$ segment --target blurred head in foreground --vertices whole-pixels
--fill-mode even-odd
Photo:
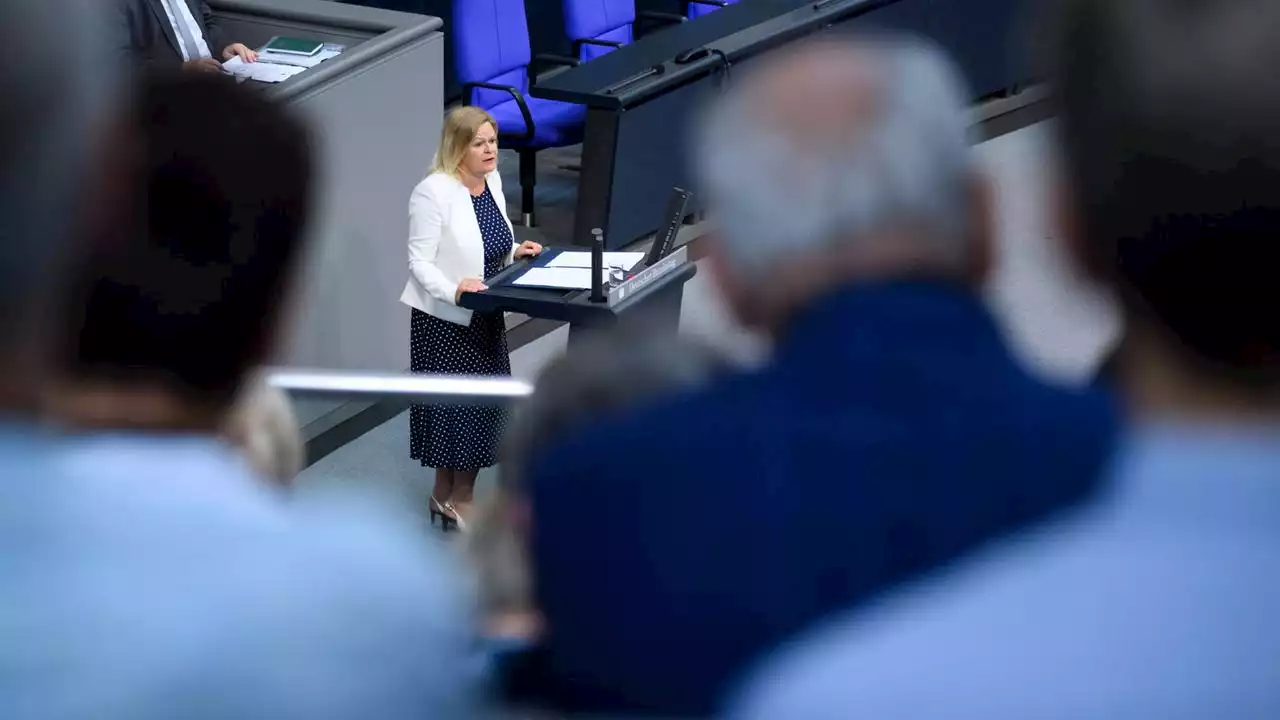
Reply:
[[[859,39],[823,39],[784,52],[715,100],[697,130],[700,176],[716,229],[711,258],[718,282],[739,318],[750,326],[775,332],[796,309],[844,284],[921,275],[965,282],[980,280],[986,269],[989,238],[986,188],[973,167],[965,113],[969,96],[955,68],[940,51],[918,39],[871,37]]]
[[[134,145],[122,222],[101,230],[103,238],[81,266],[78,279],[88,301],[68,318],[76,330],[64,364],[63,392],[56,402],[63,420],[80,427],[208,432],[220,429],[247,375],[272,356],[285,299],[303,243],[311,183],[311,152],[308,129],[284,108],[258,94],[211,75],[152,76],[141,83],[125,125]]]
[[[1064,3],[1057,46],[1059,124],[1069,188],[1068,233],[1078,257],[1091,274],[1115,286],[1126,316],[1127,333],[1118,370],[1138,409],[1159,412],[1174,403],[1185,410],[1227,405],[1240,410],[1273,406],[1280,379],[1280,286],[1276,279],[1276,237],[1280,230],[1280,73],[1280,6],[1269,0],[1243,0],[1225,3],[1189,3],[1176,0],[1072,0]]]
[[[14,60],[0,65],[0,326],[6,328],[0,336],[0,405],[8,412],[26,412],[35,408],[48,343],[58,275],[69,239],[86,214],[88,171],[101,172],[102,124],[108,115],[117,84],[103,47],[102,21],[109,8],[100,0],[7,0],[0,4],[0,43]]]
[[[675,337],[653,336],[633,337],[604,332],[549,363],[538,376],[535,392],[517,413],[506,437],[498,491],[482,510],[475,532],[468,538],[469,551],[479,571],[483,616],[490,622],[489,631],[496,635],[526,635],[537,626],[525,540],[528,513],[522,470],[535,461],[539,449],[549,448],[581,427],[666,393],[690,389],[726,366],[710,349]]]

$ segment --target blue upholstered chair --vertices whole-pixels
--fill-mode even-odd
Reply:
[[[687,0],[687,16],[691,20],[710,13],[716,10],[738,2],[740,0]]]
[[[494,116],[498,124],[501,145],[518,151],[522,220],[527,227],[534,223],[534,190],[536,182],[536,153],[543,149],[573,145],[582,141],[586,107],[529,97],[527,91],[536,73],[546,67],[578,65],[578,59],[546,54],[531,55],[524,0],[453,0],[452,35],[457,74],[465,102],[484,108]]]
[[[629,43],[646,29],[683,22],[686,18],[678,14],[647,11],[637,13],[634,0],[563,0],[563,12],[565,20],[567,37],[573,42],[575,54],[583,63]]]

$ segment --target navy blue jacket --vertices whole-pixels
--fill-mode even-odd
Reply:
[[[541,454],[531,472],[537,593],[551,632],[540,658],[554,702],[569,710],[706,714],[754,659],[807,624],[959,556],[981,543],[1086,497],[1095,488],[1112,446],[1116,417],[1109,399],[1097,391],[1055,389],[1027,375],[1015,362],[980,299],[961,288],[929,281],[847,287],[814,303],[795,318],[768,369],[724,378],[705,390],[596,424]]]

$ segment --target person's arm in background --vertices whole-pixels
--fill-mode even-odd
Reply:
[[[143,43],[138,39],[141,32],[136,15],[137,4],[128,2],[118,2],[112,30],[115,34],[112,44],[116,52],[116,58],[131,71],[150,71],[155,64],[154,59],[143,51]]]
[[[241,42],[228,43],[217,20],[208,3],[201,0],[198,9],[204,29],[206,42],[214,58],[222,62],[238,56],[246,62],[253,62],[257,60],[258,54]]]
[[[184,63],[180,55],[169,55],[159,58],[152,54],[148,34],[151,27],[137,15],[141,12],[150,14],[150,10],[138,2],[121,1],[116,3],[117,11],[112,32],[116,33],[113,43],[116,51],[114,60],[121,62],[132,72],[147,73],[160,69],[179,66],[188,71],[218,72],[222,69],[216,58],[198,58]]]
[[[220,61],[227,59],[224,55],[228,45],[221,28],[208,3],[203,0],[199,0],[197,10],[204,29],[206,43],[214,57]]]

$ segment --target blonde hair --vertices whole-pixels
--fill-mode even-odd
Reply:
[[[460,166],[472,141],[485,124],[491,125],[496,135],[498,131],[498,125],[492,115],[483,109],[475,106],[459,106],[446,114],[437,151],[433,158],[430,170],[433,173],[443,173],[456,177]]]

